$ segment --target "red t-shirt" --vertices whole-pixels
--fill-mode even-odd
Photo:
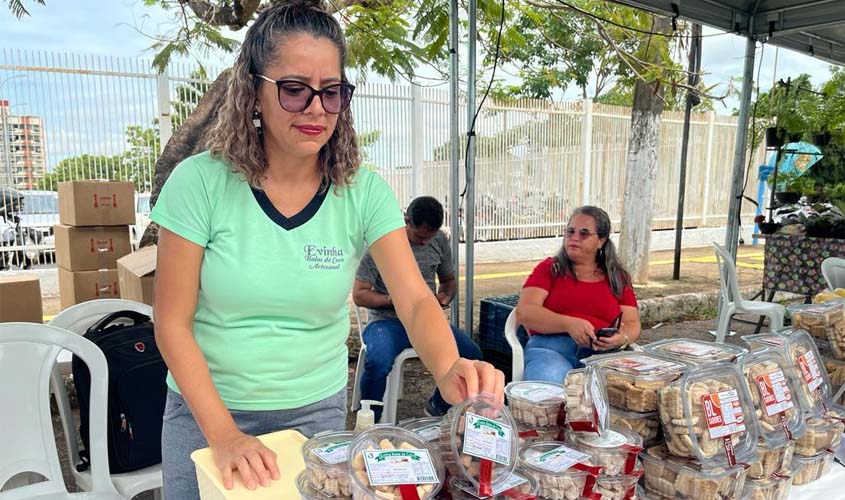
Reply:
[[[613,293],[607,278],[599,282],[589,282],[577,281],[573,276],[563,275],[553,278],[551,272],[554,259],[550,257],[538,264],[526,280],[522,288],[531,287],[541,288],[549,292],[542,306],[556,313],[588,320],[596,330],[611,326],[620,313],[622,305],[626,306],[637,307],[637,300],[631,285],[625,286],[621,298],[617,298]]]

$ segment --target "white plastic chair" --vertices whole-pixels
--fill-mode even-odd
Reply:
[[[838,288],[845,288],[845,259],[836,257],[828,257],[822,262],[821,271],[829,289],[834,290]]]
[[[507,318],[504,329],[505,338],[512,351],[512,381],[522,381],[524,373],[524,359],[523,348],[518,338],[517,333],[518,326],[517,319],[516,308],[512,309]]]
[[[398,400],[401,396],[403,388],[403,366],[406,361],[420,357],[412,347],[402,351],[394,360],[393,366],[387,378],[385,393],[382,399],[384,406],[379,423],[386,423],[395,424],[398,405]],[[366,361],[366,346],[363,339],[364,322],[362,318],[363,314],[359,307],[352,304],[355,313],[360,343],[360,349],[355,373],[351,406],[349,410],[354,411],[358,409],[361,398],[360,384]]]
[[[4,409],[0,416],[0,488],[14,476],[23,473],[36,473],[45,477],[45,481],[18,487],[0,492],[0,500],[38,499],[43,500],[122,500],[115,490],[109,476],[107,449],[106,407],[108,382],[108,369],[104,355],[97,346],[82,337],[48,325],[29,323],[0,323],[0,396]],[[91,459],[91,488],[87,493],[67,493],[55,442],[50,407],[49,386],[57,356],[63,348],[70,351],[86,362],[91,374],[90,427]]]
[[[60,355],[53,378],[53,391],[55,395],[61,421],[63,426],[71,471],[79,488],[83,490],[90,490],[92,483],[90,469],[82,472],[77,471],[75,466],[81,462],[78,443],[78,428],[74,419],[64,382],[63,375],[70,373],[70,353],[63,351]],[[120,299],[102,299],[77,304],[65,310],[51,320],[49,325],[60,327],[78,335],[84,334],[88,328],[110,313],[123,310],[129,310],[145,314],[152,317],[152,307],[143,303]],[[143,492],[153,490],[155,500],[162,498],[162,465],[156,465],[132,472],[112,474],[111,479],[118,493],[128,500]]]
[[[724,342],[725,337],[728,333],[732,316],[738,313],[747,313],[760,316],[768,317],[770,331],[775,331],[783,328],[783,320],[785,313],[785,308],[778,304],[762,301],[744,300],[740,293],[734,262],[729,253],[717,243],[713,242],[716,257],[720,272],[720,299],[721,304],[717,321],[716,342]]]

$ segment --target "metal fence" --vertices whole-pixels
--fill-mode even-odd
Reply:
[[[27,197],[21,225],[37,228],[26,245],[49,259],[51,247],[48,228],[57,221],[54,192],[59,181],[93,178],[120,179],[134,181],[138,194],[138,222],[132,231],[139,236],[147,220],[145,215],[155,162],[171,132],[181,124],[221,69],[174,63],[165,74],[157,74],[148,60],[2,49],[0,53],[0,175],[0,186],[13,186]],[[622,206],[631,110],[583,102],[522,101],[510,104],[488,101],[477,122],[476,197],[476,237],[479,241],[559,236],[573,207],[588,203],[605,207],[618,227]],[[364,145],[365,167],[375,169],[389,181],[404,206],[416,195],[429,194],[448,204],[449,152],[448,90],[389,84],[360,85],[352,104],[355,124]],[[685,225],[689,227],[722,226],[726,223],[736,126],[735,117],[706,114],[693,114],[687,184]],[[664,112],[654,205],[656,229],[674,227],[678,186],[682,114]],[[756,190],[756,169],[752,169],[747,192]],[[28,123],[38,123],[38,128],[23,135]],[[464,107],[460,113],[462,131],[466,128]],[[745,205],[745,216],[752,214],[754,208]],[[761,151],[751,164],[762,162]]]

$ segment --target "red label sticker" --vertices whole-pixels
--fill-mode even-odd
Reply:
[[[701,398],[701,402],[704,412],[709,433],[711,439],[715,439],[746,431],[744,414],[736,390],[729,390],[716,393],[705,394]]]
[[[134,346],[137,352],[142,353],[145,351],[145,344],[142,342],[137,342]]]
[[[399,485],[400,495],[403,500],[420,500],[417,490],[416,485],[407,484]]]
[[[765,375],[758,376],[756,379],[757,385],[765,411],[767,416],[773,416],[786,411],[794,407],[786,378],[781,370],[776,371]]]
[[[797,361],[804,379],[808,386],[810,391],[814,391],[821,386],[822,382],[821,372],[814,354],[812,351],[808,351],[804,355],[798,356]]]

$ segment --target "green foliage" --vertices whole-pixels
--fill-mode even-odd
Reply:
[[[8,0],[8,6],[12,14],[16,16],[19,20],[20,19],[25,16],[29,16],[30,13],[24,4],[24,0]],[[33,0],[36,4],[44,6],[45,4],[45,0]]]

